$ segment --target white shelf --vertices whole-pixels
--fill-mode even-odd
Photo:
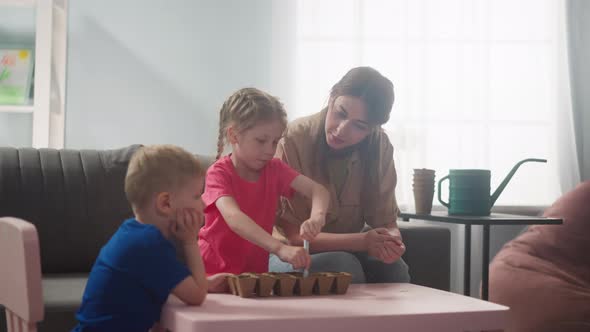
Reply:
[[[64,148],[65,110],[65,92],[67,36],[67,9],[68,0],[0,0],[0,8],[4,6],[29,7],[34,8],[36,13],[35,31],[34,100],[34,105],[0,105],[0,113],[17,113],[32,114],[32,146],[36,148]]]
[[[0,113],[33,113],[34,111],[34,106],[32,105],[0,105]]]

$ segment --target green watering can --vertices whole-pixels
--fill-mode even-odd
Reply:
[[[490,170],[476,169],[451,169],[448,175],[442,178],[438,181],[438,199],[441,204],[448,208],[448,214],[453,215],[486,216],[490,215],[491,208],[519,167],[526,162],[542,162],[546,163],[547,159],[535,159],[531,158],[520,161],[516,164],[492,195],[490,197],[490,184],[491,174]],[[441,193],[441,183],[449,178],[449,203],[442,200]]]

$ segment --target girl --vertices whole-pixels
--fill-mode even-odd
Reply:
[[[318,234],[325,223],[325,216],[329,202],[329,193],[320,185],[297,172],[278,159],[274,159],[277,145],[286,127],[286,113],[281,103],[275,98],[255,88],[245,88],[238,91],[225,101],[220,111],[217,161],[207,171],[205,192],[202,197],[205,205],[205,224],[199,233],[199,245],[208,275],[224,272],[236,273],[249,272],[259,273],[268,271],[269,252],[274,254],[292,265],[293,269],[308,268],[310,263],[310,256],[302,247],[286,245],[271,236],[275,220],[277,207],[280,197],[290,197],[294,190],[312,200],[311,208],[308,212],[309,218],[301,224],[299,234],[303,239],[311,240]],[[232,147],[232,154],[220,158],[227,140]]]

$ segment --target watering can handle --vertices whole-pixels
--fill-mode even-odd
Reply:
[[[438,194],[437,192],[439,202],[444,206],[448,208],[450,207],[448,202],[443,201],[441,193],[441,185],[444,180],[449,179],[449,175],[446,176],[442,178],[438,181],[437,190]]]

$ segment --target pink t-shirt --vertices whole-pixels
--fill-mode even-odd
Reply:
[[[199,232],[199,246],[203,259],[206,271],[208,275],[224,272],[234,273],[251,272],[260,273],[268,271],[269,252],[243,238],[231,230],[221,215],[215,204],[216,200],[224,196],[230,196],[234,198],[242,212],[248,216],[271,235],[275,223],[276,211],[280,196],[289,197],[294,193],[290,186],[292,182],[299,174],[285,163],[278,159],[272,159],[262,170],[258,181],[252,182],[243,179],[237,174],[229,155],[214,163],[207,171],[205,189],[202,199],[205,205],[205,224]]]

